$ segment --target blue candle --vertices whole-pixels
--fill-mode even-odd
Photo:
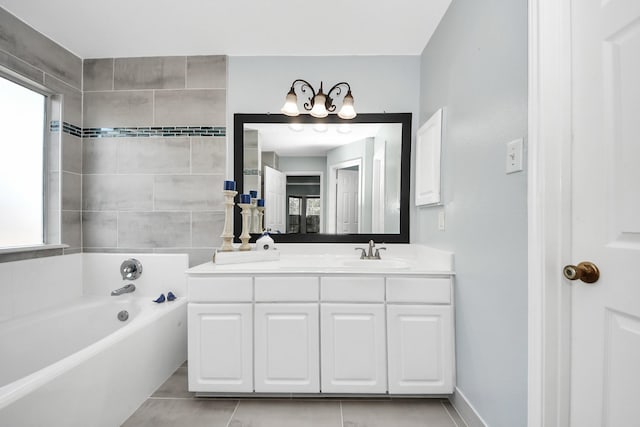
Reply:
[[[250,190],[249,195],[250,193],[251,198],[257,198],[257,194],[258,194],[256,190]]]
[[[248,194],[241,194],[240,197],[240,203],[244,204],[248,204],[251,203],[250,198],[251,200],[251,196]]]
[[[264,199],[258,199],[257,202],[257,206],[260,207],[264,207]]]
[[[225,180],[224,183],[224,190],[235,191],[236,187],[236,185],[235,181],[229,181]]]

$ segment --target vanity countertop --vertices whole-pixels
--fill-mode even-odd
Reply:
[[[386,251],[381,253],[381,260],[361,260],[354,248],[367,246],[365,244],[280,244],[277,249],[280,253],[280,259],[276,261],[253,262],[221,265],[209,262],[199,265],[187,270],[188,276],[216,275],[285,274],[358,275],[408,275],[449,276],[453,275],[453,254],[417,244],[389,244]]]

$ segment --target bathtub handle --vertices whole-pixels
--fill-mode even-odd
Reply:
[[[136,280],[141,276],[142,272],[142,266],[141,262],[136,259],[132,258],[126,260],[121,264],[120,269],[121,274],[123,280]]]

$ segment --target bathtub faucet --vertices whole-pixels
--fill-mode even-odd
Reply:
[[[111,292],[111,296],[116,296],[121,295],[125,293],[130,293],[134,292],[136,288],[134,284],[128,284]]]

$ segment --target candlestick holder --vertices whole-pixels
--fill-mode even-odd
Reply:
[[[250,237],[249,228],[250,224],[249,224],[251,213],[251,203],[238,203],[238,205],[241,209],[242,221],[242,232],[240,236],[241,244],[239,248],[242,251],[246,251],[251,250],[251,246],[249,244]]]
[[[223,190],[223,194],[225,199],[225,219],[223,232],[221,235],[223,242],[220,250],[224,252],[233,251],[232,242],[234,237],[233,232],[233,214],[234,198],[237,194],[237,191],[229,190]]]
[[[258,225],[259,229],[258,233],[262,233],[264,230],[263,222],[264,214],[264,210],[265,210],[264,206],[257,206],[257,211],[258,211],[257,215],[258,219]]]

